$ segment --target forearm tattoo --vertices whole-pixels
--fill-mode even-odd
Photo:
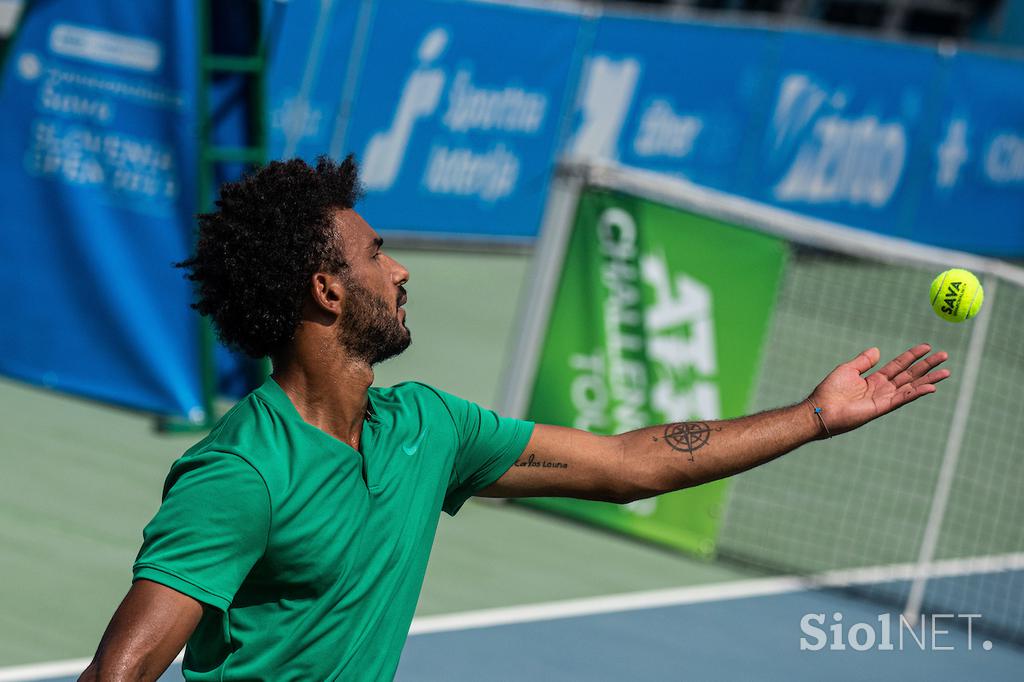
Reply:
[[[694,462],[694,452],[708,444],[712,433],[721,431],[722,427],[712,427],[706,422],[680,422],[666,425],[661,440],[675,451],[687,454],[690,462]],[[652,440],[658,441],[658,437],[652,436]]]
[[[526,459],[521,458],[515,462],[513,466],[517,467],[538,468],[556,468],[565,469],[569,467],[568,463],[550,460],[538,460],[535,453],[530,453]]]

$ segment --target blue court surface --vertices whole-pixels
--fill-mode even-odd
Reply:
[[[982,619],[938,618],[934,634],[928,617],[924,633],[899,626],[898,610],[833,589],[809,588],[800,579],[781,577],[428,617],[415,620],[396,677],[400,682],[467,680],[799,680],[1024,680],[1024,648],[986,633]],[[62,663],[0,670],[0,682],[19,680],[73,680],[76,661]],[[819,636],[801,630],[801,621],[811,614],[822,614]],[[836,650],[832,628],[841,625],[843,650]],[[179,680],[180,674],[176,665],[162,680]],[[801,650],[802,636],[810,646],[825,645],[818,650]],[[880,618],[892,624],[887,638]],[[861,651],[851,647],[851,630],[854,638]],[[891,643],[891,650],[882,650],[884,639]]]

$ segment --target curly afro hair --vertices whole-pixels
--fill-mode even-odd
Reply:
[[[361,195],[357,164],[351,155],[339,164],[322,155],[314,168],[299,159],[270,163],[239,181],[222,185],[216,211],[198,215],[199,231],[195,256],[174,265],[188,271],[187,278],[196,284],[198,299],[191,307],[212,319],[222,342],[255,358],[278,354],[294,337],[313,272],[343,273],[346,267],[331,221],[335,210],[352,208]]]

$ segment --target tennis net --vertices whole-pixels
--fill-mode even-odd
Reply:
[[[780,237],[789,244],[789,255],[762,356],[753,409],[760,410],[800,401],[836,364],[871,346],[880,346],[883,361],[924,340],[949,353],[952,375],[937,392],[866,427],[830,441],[813,443],[779,460],[734,478],[717,539],[717,554],[786,573],[834,575],[833,585],[850,575],[850,589],[903,610],[912,620],[922,613],[980,614],[974,625],[1017,642],[1024,642],[1024,401],[1024,271],[1007,263],[864,232],[787,212],[661,175],[611,166],[590,166],[579,169],[586,183],[623,191]],[[978,317],[963,325],[946,322],[930,311],[926,295],[937,272],[959,266],[979,274],[985,289],[985,305]]]

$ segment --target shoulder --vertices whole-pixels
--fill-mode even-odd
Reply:
[[[416,381],[406,381],[390,387],[372,388],[374,407],[401,417],[414,418],[424,423],[429,422],[439,426],[443,424],[454,429],[461,420],[467,401],[428,384]]]
[[[234,453],[203,447],[191,449],[173,463],[164,483],[162,498],[166,504],[169,497],[191,500],[201,499],[205,509],[211,504],[226,503],[253,513],[260,509],[269,509],[271,502],[270,490],[262,473],[246,458]]]
[[[243,398],[221,417],[206,436],[186,451],[183,457],[199,456],[213,452],[229,453],[244,457],[242,453],[251,442],[266,434],[267,422],[273,421],[271,410],[259,400],[255,394],[252,393]]]
[[[461,415],[472,402],[466,399],[420,381],[405,381],[386,388],[371,388],[382,402],[401,404],[410,408],[435,413],[440,412],[455,420],[461,419]]]
[[[374,387],[370,390],[381,396],[402,396],[406,397],[423,396],[438,396],[444,392],[439,389],[423,382],[410,380],[398,383],[388,387]]]
[[[258,478],[262,480],[264,475],[261,464],[261,453],[268,451],[276,438],[274,424],[275,420],[272,411],[260,402],[255,395],[250,394],[240,401],[215,424],[208,435],[188,449],[181,457],[172,464],[165,488],[167,488],[184,475],[201,470],[204,477],[251,479]]]
[[[375,387],[370,389],[378,400],[384,403],[399,403],[424,408],[435,408],[445,406],[448,400],[454,397],[442,390],[428,384],[417,381],[406,381],[387,387]]]

